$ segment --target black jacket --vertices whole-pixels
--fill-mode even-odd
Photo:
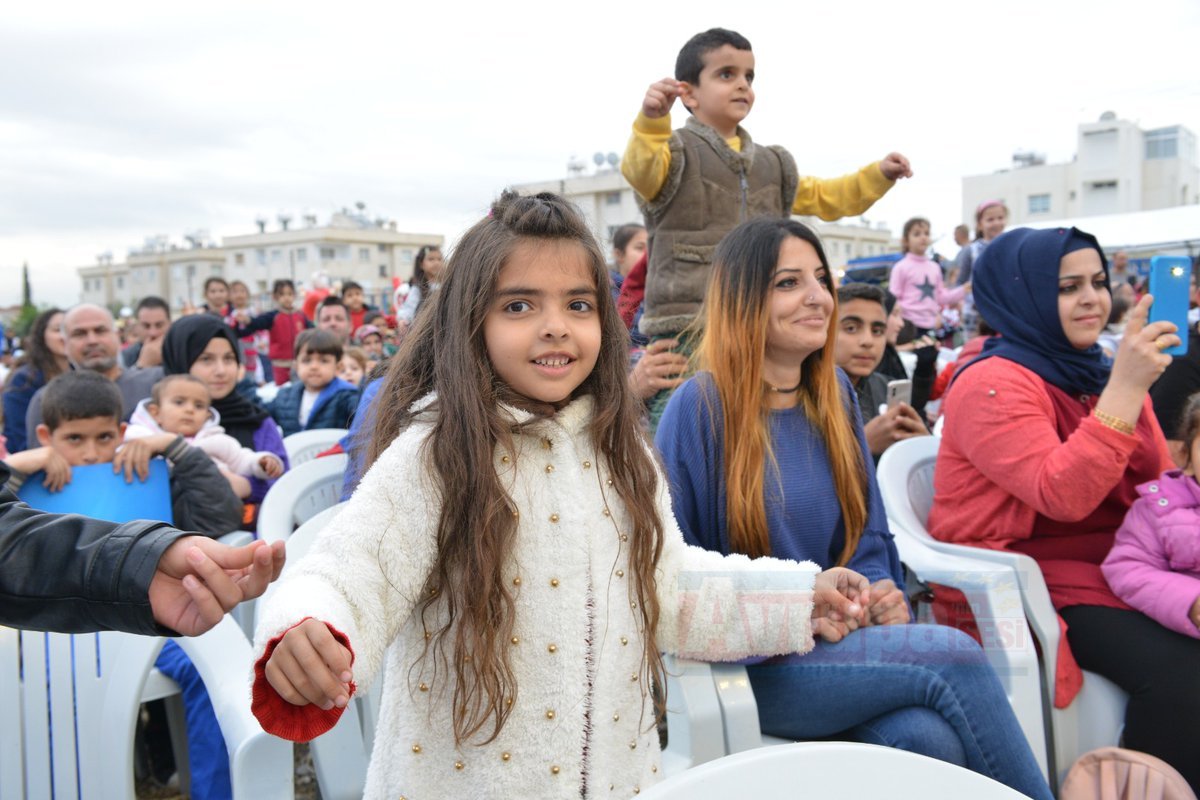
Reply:
[[[0,625],[71,633],[104,630],[117,630],[150,635],[168,635],[172,633],[154,622],[147,593],[161,555],[176,539],[188,534],[160,522],[136,521],[119,525],[75,515],[59,515],[36,511],[18,500],[4,485],[9,475],[8,467],[0,462]]]

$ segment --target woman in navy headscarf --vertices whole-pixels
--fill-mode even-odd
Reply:
[[[930,533],[942,540],[1025,553],[1038,562],[1067,633],[1059,653],[1054,705],[1065,708],[1080,690],[1083,668],[1105,675],[1131,694],[1124,731],[1124,745],[1163,758],[1200,789],[1200,641],[1169,630],[1123,603],[1112,593],[1099,568],[1140,484],[1153,480],[1173,465],[1147,391],[1171,360],[1162,351],[1180,342],[1172,323],[1146,323],[1152,298],[1144,298],[1131,312],[1129,325],[1114,359],[1107,359],[1097,342],[1111,308],[1107,264],[1095,237],[1074,229],[1033,230],[1021,228],[996,237],[975,266],[973,280],[976,308],[1001,335],[987,342],[981,355],[958,372],[945,400],[946,422],[935,473],[935,497],[929,520]]]

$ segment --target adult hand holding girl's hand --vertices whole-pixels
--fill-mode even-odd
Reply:
[[[269,683],[282,698],[293,705],[301,706],[311,703],[326,711],[334,707],[343,708],[349,703],[351,675],[351,652],[336,640],[326,624],[318,620],[310,618],[288,630],[276,646],[265,667],[265,675]]]
[[[673,78],[667,77],[652,84],[648,89],[643,101],[642,112],[647,118],[660,118],[668,115],[675,100],[681,93],[681,83]]]
[[[910,620],[909,609],[904,595],[891,579],[883,579],[872,584],[868,610],[870,625],[880,625],[907,624]]]
[[[814,581],[812,618],[813,636],[820,636],[830,642],[840,641],[846,635],[866,623],[866,609],[870,606],[871,591],[870,582],[863,576],[845,567],[836,567],[820,572]]]

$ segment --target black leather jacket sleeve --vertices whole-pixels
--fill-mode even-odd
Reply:
[[[0,462],[0,625],[71,633],[110,630],[152,635],[171,635],[170,631],[154,623],[147,592],[161,555],[173,541],[188,534],[160,522],[139,521],[117,524],[75,515],[50,514],[32,509],[3,486],[10,471]]]

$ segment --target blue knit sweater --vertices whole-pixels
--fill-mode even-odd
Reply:
[[[773,557],[813,561],[825,569],[836,564],[844,543],[845,531],[824,441],[800,408],[773,411],[770,416],[771,440],[778,471],[767,465],[766,505],[771,553]],[[723,424],[717,392],[708,373],[700,373],[679,387],[669,401],[657,429],[655,441],[667,471],[675,515],[688,543],[728,555],[730,551],[726,513],[726,490],[723,461]],[[902,570],[876,481],[873,461],[867,448],[854,393],[846,376],[838,370],[843,396],[853,417],[868,476],[868,518],[860,543],[848,566],[873,582],[890,577],[903,590]]]
[[[296,381],[280,389],[267,408],[286,436],[305,430],[347,427],[358,401],[358,389],[341,378],[336,378],[318,394],[306,424],[302,427],[299,420],[300,407],[305,387],[301,382]]]

